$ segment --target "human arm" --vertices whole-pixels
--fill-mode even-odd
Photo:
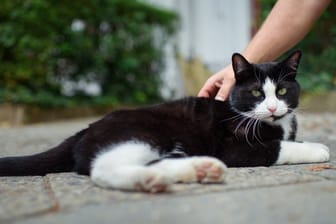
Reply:
[[[319,17],[327,7],[332,0],[278,0],[265,21],[257,33],[252,39],[242,54],[252,63],[258,63],[266,61],[270,61],[275,59],[301,41],[310,30]],[[204,97],[215,97],[219,100],[225,100],[228,96],[231,89],[235,82],[233,70],[231,65],[229,65],[208,79],[197,96]]]

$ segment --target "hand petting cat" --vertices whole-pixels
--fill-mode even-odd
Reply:
[[[217,100],[223,101],[226,100],[229,95],[231,90],[235,83],[234,73],[231,65],[229,65],[209,78],[204,85],[200,91],[198,95],[200,97],[213,97]]]

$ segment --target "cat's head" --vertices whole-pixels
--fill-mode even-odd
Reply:
[[[298,107],[300,87],[295,78],[296,78],[297,71],[301,56],[301,51],[296,51],[282,61],[278,62],[271,62],[259,64],[254,64],[250,63],[241,55],[237,53],[233,54],[232,59],[232,64],[235,75],[236,83],[231,92],[230,99],[230,104],[234,110],[245,115],[269,122],[273,122],[278,120],[293,112]]]

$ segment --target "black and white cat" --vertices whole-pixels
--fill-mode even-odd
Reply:
[[[155,192],[165,191],[172,183],[181,182],[223,182],[226,167],[269,166],[276,164],[288,164],[322,162],[329,161],[329,149],[324,145],[316,143],[300,142],[295,142],[296,128],[295,110],[298,106],[299,94],[299,85],[295,79],[301,55],[301,51],[296,51],[283,61],[258,64],[251,64],[241,55],[236,53],[232,57],[232,63],[235,74],[236,83],[227,102],[223,102],[212,99],[191,97],[171,102],[133,110],[122,110],[113,112],[63,142],[58,146],[42,153],[29,156],[0,158],[0,176],[45,175],[49,173],[74,171],[80,174],[90,175],[94,183],[100,186],[117,189],[136,190]]]

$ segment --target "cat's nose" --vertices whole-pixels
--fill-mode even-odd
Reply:
[[[276,110],[278,108],[274,107],[268,107],[267,109],[273,114]]]

